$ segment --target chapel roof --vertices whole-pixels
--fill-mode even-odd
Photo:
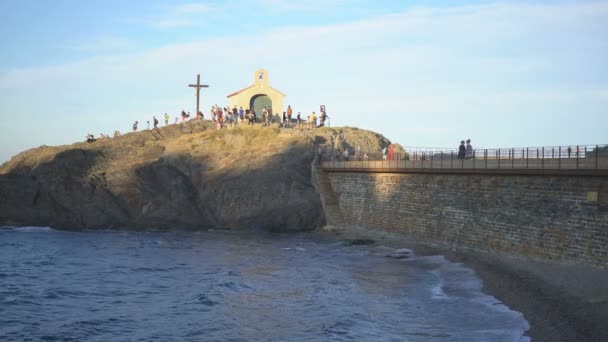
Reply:
[[[239,94],[246,90],[251,88],[255,86],[253,85],[247,87],[232,93],[226,96],[228,97],[228,98]]]
[[[256,86],[255,84],[250,86],[249,86],[227,95],[227,98],[237,95],[247,90]],[[285,94],[281,92],[270,86],[265,87],[268,88],[284,96],[286,96]]]

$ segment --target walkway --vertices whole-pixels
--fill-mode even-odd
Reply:
[[[605,144],[585,148],[579,147],[576,154],[577,147],[564,147],[490,149],[476,150],[475,156],[469,159],[457,159],[457,153],[449,150],[441,151],[427,149],[422,151],[418,148],[413,152],[402,154],[395,154],[391,160],[384,159],[380,153],[360,153],[361,157],[357,160],[352,152],[347,160],[341,157],[333,157],[334,153],[326,151],[321,153],[321,167],[324,171],[337,172],[366,172],[429,173],[498,174],[589,175],[608,176],[608,150]]]

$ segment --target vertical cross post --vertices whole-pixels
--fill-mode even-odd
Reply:
[[[210,87],[207,85],[201,85],[200,82],[200,74],[197,74],[197,83],[188,85],[189,87],[193,87],[196,88],[196,115],[197,119],[199,117],[200,109],[200,89],[202,88],[206,88]]]

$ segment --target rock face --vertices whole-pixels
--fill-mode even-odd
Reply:
[[[277,231],[313,229],[323,225],[325,221],[320,199],[311,183],[310,164],[314,159],[313,142],[332,146],[338,134],[342,144],[350,146],[359,145],[366,150],[377,150],[391,142],[376,133],[351,128],[303,130],[240,126],[233,129],[213,130],[210,123],[197,121],[143,132],[126,134],[116,138],[56,147],[41,147],[23,152],[0,167],[0,225],[41,225],[64,229],[202,229],[215,228],[238,229],[260,229]]]

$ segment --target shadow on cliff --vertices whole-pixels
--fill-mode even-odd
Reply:
[[[274,231],[296,231],[313,229],[324,224],[324,217],[319,196],[311,183],[310,170],[313,154],[310,145],[296,144],[284,148],[257,166],[234,168],[229,164],[219,169],[210,169],[205,157],[193,157],[188,154],[163,154],[161,150],[151,161],[138,164],[131,169],[117,171],[108,166],[114,157],[107,157],[102,147],[90,149],[75,148],[58,153],[52,160],[38,164],[34,167],[18,166],[0,177],[0,225],[32,225],[49,226],[64,229],[122,229],[254,229]],[[108,182],[115,172],[129,173],[126,182],[119,187]]]
[[[135,171],[136,182],[143,202],[135,206],[142,208],[138,216],[138,227],[143,224],[166,227],[177,227],[193,229],[215,228],[220,229],[247,229],[271,231],[294,231],[309,230],[323,225],[325,220],[320,199],[311,182],[310,164],[313,158],[312,148],[307,145],[293,145],[266,159],[261,166],[227,164],[222,167],[212,167],[205,161],[186,154],[165,155],[154,162],[140,166]]]
[[[77,229],[91,227],[111,226],[113,221],[110,217],[121,219],[127,216],[121,205],[120,200],[104,187],[105,179],[105,173],[96,174],[93,171],[98,161],[105,157],[101,151],[85,149],[73,149],[59,152],[52,160],[32,166],[19,165],[0,177],[0,224],[13,225],[38,225],[58,227],[66,229]]]

